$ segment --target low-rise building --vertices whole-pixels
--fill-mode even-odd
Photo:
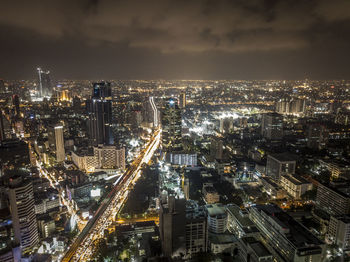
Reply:
[[[232,233],[241,238],[244,236],[255,236],[259,235],[259,231],[255,225],[250,219],[247,210],[243,210],[238,206],[234,204],[231,204],[226,206],[226,210],[228,218],[227,221],[227,229]]]
[[[239,255],[241,259],[245,262],[270,262],[274,261],[274,257],[273,256],[263,243],[253,237],[244,237],[240,239],[239,240]]]
[[[287,191],[287,193],[295,199],[301,199],[301,196],[307,191],[312,190],[312,183],[308,181],[302,177],[295,175],[285,174],[287,175],[282,175],[280,181],[281,186]]]

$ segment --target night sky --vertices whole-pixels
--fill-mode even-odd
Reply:
[[[55,78],[80,79],[265,79],[350,79],[350,0],[279,0],[229,0],[225,1],[215,0],[200,1],[190,0],[120,0],[99,1],[79,0],[0,0],[0,78],[9,79],[35,78],[37,65],[50,70]]]

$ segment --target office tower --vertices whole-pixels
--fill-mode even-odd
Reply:
[[[12,217],[15,240],[19,242],[21,247],[22,253],[30,253],[33,249],[39,242],[39,238],[36,217],[34,207],[34,196],[32,183],[28,180],[24,180],[21,176],[18,176],[10,178],[8,191],[11,213]]]
[[[63,134],[63,126],[61,125],[55,125],[57,126],[52,126],[48,128],[48,140],[50,149],[55,152],[56,158],[56,162],[59,163],[63,162],[65,159],[64,137]]]
[[[179,101],[179,106],[181,109],[185,109],[186,105],[186,93],[184,92],[180,94]]]
[[[170,98],[165,103],[165,105],[162,111],[162,115],[161,119],[162,123],[162,142],[163,150],[166,152],[182,151],[182,136],[181,138],[182,127],[181,110],[178,105],[177,100]]]
[[[279,181],[282,175],[290,174],[294,174],[295,173],[296,163],[295,157],[293,155],[286,153],[283,153],[279,154],[271,154],[267,156],[266,173],[266,175],[276,180],[277,181]]]
[[[1,109],[0,111],[0,142],[6,139],[4,126],[3,115]]]
[[[4,90],[5,88],[5,84],[3,79],[0,79],[0,90]]]
[[[221,118],[220,121],[220,132],[223,133],[228,133],[233,129],[233,125],[234,119],[232,117],[229,117],[225,118]]]
[[[159,226],[163,253],[166,257],[190,259],[194,254],[207,251],[208,238],[207,227],[207,219],[205,209],[201,207],[194,201],[187,201],[181,198],[176,198],[173,196],[168,196],[166,201],[161,204],[160,213],[160,222]]]
[[[112,133],[111,127],[112,123],[112,101],[111,84],[107,82],[102,82],[98,83],[93,83],[93,91],[91,99],[86,102],[89,115],[88,127],[90,136],[91,142],[94,145],[102,144],[109,145],[114,143]]]
[[[210,156],[214,159],[220,159],[220,161],[223,157],[223,143],[222,139],[216,137],[212,137],[211,139],[210,150]]]
[[[337,245],[343,250],[348,250],[350,247],[350,216],[348,215],[340,215],[338,216],[331,216],[328,229],[327,238],[333,243]]]
[[[328,213],[332,215],[337,215],[350,214],[350,200],[349,183],[332,183],[329,185],[319,183],[317,187],[316,204],[317,207],[324,210]]]
[[[167,257],[180,257],[185,255],[186,250],[186,240],[185,236],[186,230],[185,215],[185,211],[186,199],[177,199],[173,196],[168,196],[166,202],[161,203],[160,207],[159,224],[160,231],[160,235],[162,246],[163,254]]]
[[[185,233],[186,239],[186,258],[190,259],[194,254],[207,251],[208,241],[208,237],[207,220],[206,213],[204,207],[200,207],[195,201],[186,201],[186,229]]]
[[[158,127],[159,125],[159,110],[158,110],[153,97],[149,97],[149,103],[151,106],[151,112],[153,127]]]
[[[38,91],[39,97],[51,96],[52,94],[53,89],[50,76],[50,71],[45,71],[40,68],[37,68],[38,74]]]
[[[307,147],[313,149],[320,150],[326,147],[326,146],[328,139],[328,134],[325,126],[324,125],[316,124],[311,124],[308,126],[307,133]]]
[[[75,96],[74,96],[72,100],[72,105],[75,110],[80,110],[81,108],[81,101],[79,97]]]
[[[269,251],[277,258],[277,261],[288,261],[292,262],[303,261],[322,261],[326,245],[304,227],[296,221],[289,215],[277,206],[272,204],[266,205],[258,205],[250,207],[249,212],[249,217],[256,225],[260,231]]]
[[[281,140],[283,137],[283,119],[282,115],[275,113],[268,113],[263,115],[262,120],[261,129],[261,133],[263,137],[269,140]]]
[[[19,116],[20,114],[20,103],[19,96],[17,95],[13,95],[12,98],[12,102],[15,108],[15,112],[16,116]]]

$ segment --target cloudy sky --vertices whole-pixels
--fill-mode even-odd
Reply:
[[[150,79],[154,78],[175,79],[350,79],[350,0],[180,0],[8,0],[0,0],[0,78],[10,79],[35,78],[35,67],[40,66],[50,69],[56,78],[87,79]]]

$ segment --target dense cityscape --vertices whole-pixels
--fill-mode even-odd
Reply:
[[[0,158],[1,162],[1,261],[158,261],[162,259],[196,261],[334,261],[348,259],[350,227],[350,142],[350,81],[344,81],[118,81],[90,81],[54,80],[50,71],[37,68],[35,81],[13,81],[1,80]]]
[[[79,0],[0,0],[0,262],[297,262],[350,262],[350,0]]]

